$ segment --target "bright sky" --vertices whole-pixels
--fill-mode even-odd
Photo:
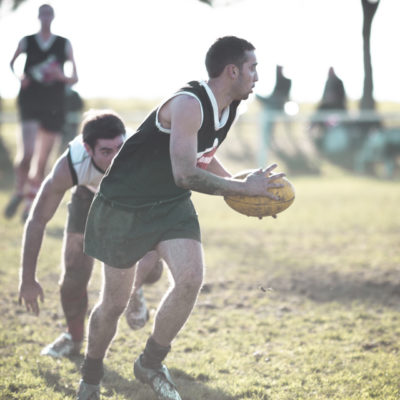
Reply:
[[[83,97],[165,97],[189,80],[206,78],[203,58],[208,48],[217,37],[228,35],[244,37],[255,45],[259,64],[259,80],[255,91],[261,94],[269,94],[275,84],[275,64],[283,64],[285,75],[292,79],[292,99],[296,101],[318,101],[321,96],[328,69],[332,65],[343,81],[349,98],[360,99],[363,84],[362,37],[362,17],[361,0],[230,0],[231,5],[212,8],[196,0],[48,0],[55,9],[56,16],[52,26],[53,32],[69,38],[73,46],[80,80],[75,87]],[[397,43],[400,36],[400,0],[381,0],[373,25],[371,44],[375,87],[374,94],[378,101],[388,100],[400,102],[400,54]],[[18,91],[18,82],[9,69],[9,62],[21,37],[39,30],[37,8],[46,1],[29,0],[15,12],[9,12],[9,3],[5,0],[0,12],[0,94],[4,97],[15,97]]]

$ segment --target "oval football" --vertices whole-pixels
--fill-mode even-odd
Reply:
[[[284,177],[276,180],[276,183],[281,183],[284,187],[270,189],[270,192],[275,195],[279,196],[279,200],[274,200],[264,196],[225,196],[224,199],[228,206],[240,213],[249,216],[262,217],[275,215],[287,209],[293,202],[295,198],[295,190],[293,184],[286,178]]]

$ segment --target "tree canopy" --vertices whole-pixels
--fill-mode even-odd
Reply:
[[[12,9],[15,10],[24,2],[27,0],[13,0],[11,1],[12,5]],[[3,0],[0,0],[0,5],[1,7],[4,2]]]

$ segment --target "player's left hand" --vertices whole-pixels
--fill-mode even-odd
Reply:
[[[39,298],[43,303],[44,299],[44,294],[41,285],[36,281],[29,284],[22,282],[19,289],[19,303],[21,306],[24,301],[26,308],[27,312],[31,312],[38,316],[40,310],[38,300]]]

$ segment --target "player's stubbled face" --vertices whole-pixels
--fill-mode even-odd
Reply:
[[[247,99],[250,93],[252,93],[255,84],[258,80],[257,65],[257,60],[254,51],[247,51],[246,54],[247,55],[246,60],[239,72],[238,81],[237,80],[238,88],[238,100],[243,100]]]

